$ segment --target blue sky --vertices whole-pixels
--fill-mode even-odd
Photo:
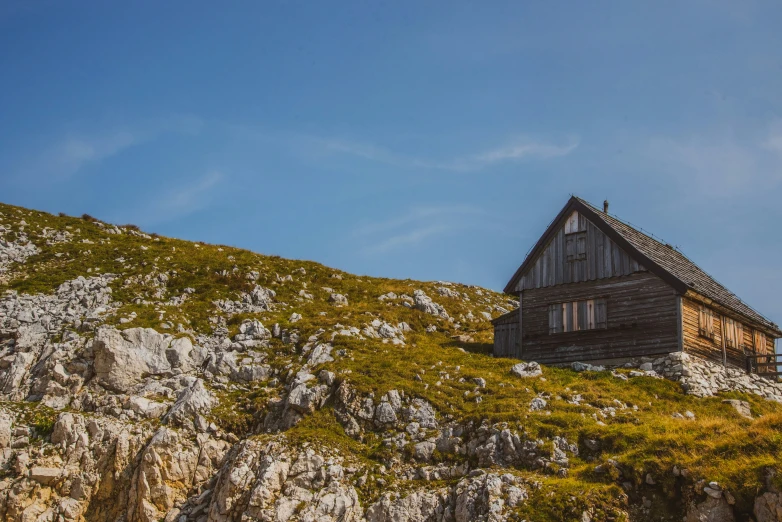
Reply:
[[[237,246],[286,257],[310,259],[356,273],[405,278],[454,280],[500,289],[572,192],[598,204],[608,197],[612,212],[672,243],[764,314],[782,323],[779,226],[782,216],[782,4],[776,1],[534,2],[280,2],[86,2],[6,0],[0,6],[0,201],[54,212],[87,213],[114,223],[131,223],[165,235]]]

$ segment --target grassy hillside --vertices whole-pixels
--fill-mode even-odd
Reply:
[[[282,372],[295,370],[304,362],[307,339],[314,334],[333,341],[335,360],[321,365],[364,395],[379,397],[391,389],[431,402],[442,422],[473,426],[505,424],[532,440],[549,441],[557,435],[579,445],[580,455],[571,458],[569,470],[517,468],[510,471],[537,485],[531,501],[518,508],[519,518],[562,520],[576,515],[587,505],[607,513],[649,503],[647,517],[674,515],[685,500],[681,493],[701,480],[718,482],[735,497],[737,511],[750,514],[755,496],[764,488],[769,468],[782,473],[782,406],[753,395],[728,394],[750,402],[754,419],[743,418],[720,397],[700,399],[683,394],[678,383],[650,377],[617,378],[610,372],[581,372],[544,366],[542,378],[520,379],[508,371],[517,361],[491,357],[492,328],[484,313],[494,318],[516,305],[510,297],[473,286],[355,276],[315,263],[263,255],[228,246],[196,243],[141,233],[131,226],[117,228],[88,218],[57,216],[0,204],[0,223],[6,226],[4,241],[22,243],[25,236],[40,250],[24,263],[12,263],[0,277],[0,292],[51,293],[63,282],[82,276],[110,273],[118,275],[111,284],[118,310],[105,320],[120,329],[143,326],[191,337],[224,328],[233,336],[244,319],[257,318],[268,328],[277,323],[283,331],[298,333],[300,343],[288,344],[273,338],[273,350],[265,352],[267,363]],[[321,443],[379,468],[394,460],[383,430],[366,433],[357,440],[346,435],[329,404],[286,432],[289,440]],[[233,383],[212,388],[221,403],[212,413],[214,422],[239,437],[263,437],[259,425],[269,401],[281,395],[280,387],[272,381],[249,385]],[[258,285],[275,290],[275,307],[267,312],[230,314],[219,311],[216,300],[237,300]],[[393,325],[408,323],[403,344],[339,333],[354,327],[360,330],[375,320]],[[427,314],[403,303],[419,289],[445,308],[452,320]],[[366,499],[375,498],[382,489],[407,487],[389,473],[382,488],[371,480],[359,490]],[[435,453],[434,461],[460,463],[466,456]],[[534,412],[529,405],[534,398],[543,398],[547,406]],[[329,301],[333,293],[347,297],[344,307]],[[672,417],[690,411],[694,418]],[[382,298],[392,292],[397,298]]]

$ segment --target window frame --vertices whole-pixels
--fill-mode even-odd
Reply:
[[[570,232],[565,234],[565,256],[566,262],[571,263],[586,260],[587,256],[587,231],[580,231]]]
[[[754,330],[753,343],[753,352],[756,354],[765,354],[769,353],[768,350],[767,338],[765,333],[759,330]]]
[[[698,332],[699,336],[714,341],[715,337],[714,320],[714,312],[710,308],[703,306],[699,307],[698,328]]]
[[[743,346],[743,325],[741,322],[729,317],[723,317],[724,324],[725,346],[726,348],[741,349]]]
[[[597,298],[552,303],[548,305],[548,321],[549,335],[563,333],[571,333],[608,329],[608,298],[601,297]]]

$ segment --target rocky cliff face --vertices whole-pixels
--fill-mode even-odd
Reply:
[[[581,365],[563,370],[491,358],[486,352],[492,336],[488,320],[515,305],[507,297],[482,289],[442,282],[428,283],[361,278],[309,263],[281,260],[234,249],[152,237],[135,230],[0,205],[0,406],[0,519],[12,521],[342,521],[661,520],[731,520],[752,513],[758,522],[782,519],[778,475],[782,416],[775,385],[698,370],[702,385],[687,395],[681,385],[658,377],[676,377],[677,360],[638,361],[643,369],[604,369]]]

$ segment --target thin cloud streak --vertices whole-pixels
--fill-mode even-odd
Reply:
[[[532,157],[543,159],[565,156],[569,154],[579,146],[578,140],[571,140],[570,144],[561,146],[542,143],[530,142],[520,142],[506,147],[493,150],[475,157],[475,159],[478,163],[489,164],[509,160],[517,160]]]
[[[365,253],[374,254],[385,253],[400,247],[414,245],[419,243],[428,238],[448,231],[451,227],[441,224],[414,229],[407,232],[389,237],[376,244],[365,249]]]
[[[418,207],[401,216],[378,222],[366,224],[361,226],[353,233],[358,236],[363,236],[372,235],[400,228],[406,225],[428,219],[436,218],[447,215],[456,216],[472,214],[475,215],[483,213],[482,210],[472,206],[462,205],[454,205],[450,206],[430,206]]]
[[[39,179],[62,180],[69,178],[88,166],[98,164],[103,161],[117,155],[130,148],[155,139],[166,133],[194,135],[199,133],[203,125],[201,119],[191,116],[183,116],[174,118],[160,119],[130,127],[108,128],[98,132],[85,133],[72,131],[41,152],[34,161],[18,170],[21,176]]]
[[[480,170],[499,163],[529,160],[543,160],[566,156],[572,153],[579,146],[579,139],[571,138],[566,144],[560,145],[542,142],[526,138],[516,138],[507,145],[469,156],[442,161],[405,156],[371,144],[362,143],[336,139],[316,139],[327,151],[346,154],[377,162],[384,163],[400,167],[428,168],[432,169],[454,171],[473,171]]]
[[[60,143],[56,144],[42,154],[39,160],[29,169],[30,173],[37,177],[42,176],[46,177],[65,178],[72,176],[90,163],[96,163],[115,155],[139,142],[138,136],[129,130],[116,130],[98,136],[70,135],[66,136]]]
[[[215,170],[207,173],[184,186],[168,191],[149,205],[145,211],[142,219],[137,220],[140,224],[153,225],[184,217],[209,207],[215,198],[214,190],[226,177],[223,172]]]
[[[366,255],[383,254],[406,247],[412,247],[432,238],[460,233],[472,229],[490,226],[498,230],[503,225],[482,209],[477,207],[466,205],[428,205],[414,208],[399,216],[373,223],[364,224],[354,230],[353,235],[365,243],[360,252]]]

